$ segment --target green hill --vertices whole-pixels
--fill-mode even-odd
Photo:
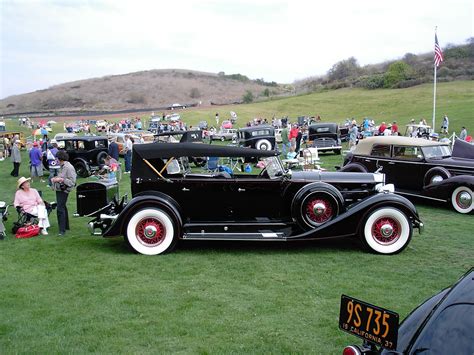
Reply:
[[[256,117],[266,118],[270,121],[273,116],[278,117],[289,116],[291,121],[295,121],[298,116],[311,116],[320,115],[323,121],[330,122],[342,122],[347,118],[354,118],[359,122],[365,117],[372,117],[376,122],[397,120],[400,125],[407,123],[413,118],[417,121],[421,118],[425,118],[430,126],[432,121],[433,97],[433,84],[426,84],[404,89],[391,89],[369,90],[354,88],[308,94],[295,97],[243,105],[217,106],[205,109],[186,110],[181,113],[185,121],[195,126],[200,120],[207,120],[212,125],[215,113],[219,112],[221,119],[234,110],[239,116],[238,125],[243,126],[248,121]],[[459,132],[462,125],[466,126],[469,131],[474,129],[474,81],[456,81],[455,82],[443,83],[438,84],[437,92],[436,119],[436,129],[439,130],[442,116],[446,113],[450,119],[450,130]]]

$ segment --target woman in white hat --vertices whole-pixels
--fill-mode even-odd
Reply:
[[[44,202],[36,189],[30,187],[30,178],[20,177],[17,182],[17,190],[15,194],[14,205],[16,207],[21,207],[22,210],[27,213],[38,217],[39,222],[38,224],[41,229],[41,235],[48,235],[47,229],[50,225],[46,208]]]

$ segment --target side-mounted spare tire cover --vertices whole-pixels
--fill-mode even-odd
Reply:
[[[357,163],[349,163],[341,168],[339,171],[344,172],[358,172],[367,173],[368,171],[368,170],[364,165]]]
[[[344,207],[344,200],[342,194],[334,186],[321,182],[317,182],[305,186],[299,190],[293,199],[291,207],[292,216],[302,230],[307,230],[318,227],[334,218],[341,213]]]
[[[442,167],[434,167],[430,169],[429,169],[425,175],[423,182],[424,182],[424,186],[427,186],[431,184],[438,183],[442,181],[451,177],[451,174],[446,168]]]

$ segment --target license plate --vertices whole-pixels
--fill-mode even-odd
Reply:
[[[390,350],[396,350],[397,344],[399,321],[399,314],[367,303],[342,294],[341,299],[339,322],[339,328],[349,333],[359,337],[365,340]]]

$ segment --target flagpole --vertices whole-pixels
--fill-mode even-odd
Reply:
[[[433,132],[435,132],[435,121],[436,103],[436,93],[437,75],[437,68],[436,61],[434,61],[434,82],[433,101],[433,107],[432,126]],[[437,27],[437,26],[435,26],[435,35],[436,37]]]
[[[437,67],[435,62],[434,67],[434,83],[433,102],[433,107],[432,126],[434,133],[435,131],[435,122],[436,104],[436,97],[437,79]]]

